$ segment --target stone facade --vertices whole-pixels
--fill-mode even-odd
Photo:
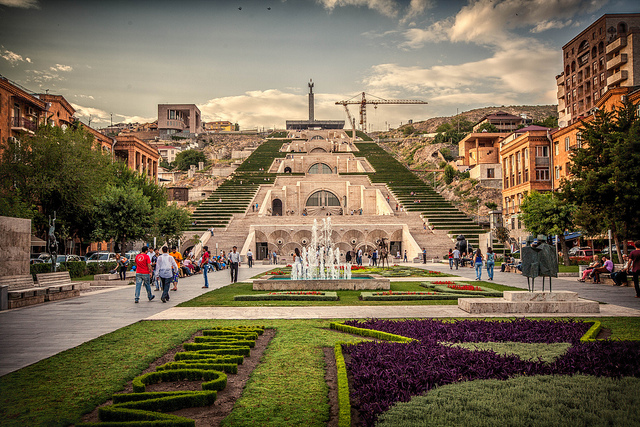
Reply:
[[[148,176],[155,182],[157,182],[158,176],[158,166],[161,157],[157,149],[142,141],[132,136],[124,134],[116,137],[115,154],[116,158],[122,160],[131,169]]]
[[[0,276],[10,276],[25,275],[29,274],[29,265],[31,238],[31,220],[11,217],[0,216],[0,240],[2,243],[4,256],[3,260],[0,264]]]

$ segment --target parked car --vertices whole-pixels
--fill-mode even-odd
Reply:
[[[579,251],[589,251],[589,250],[593,252],[593,248],[589,247],[582,247],[574,246],[568,250],[568,253],[570,257],[574,256],[578,256],[575,254]]]
[[[86,261],[88,263],[107,262],[116,261],[116,254],[111,252],[100,252],[92,254]]]
[[[125,253],[125,256],[128,260],[128,265],[131,266],[135,264],[135,257],[141,252],[137,251],[130,251]]]
[[[570,255],[570,259],[574,259],[583,258],[581,259],[588,258],[592,258],[595,253],[596,255],[596,253],[593,249],[590,248],[586,249],[577,250],[574,255]]]
[[[59,267],[61,262],[74,262],[81,261],[80,257],[77,255],[70,254],[72,255],[57,255],[56,263],[56,267]]]
[[[616,254],[617,252],[617,247],[614,243],[611,247],[611,250],[612,254]],[[604,248],[600,253],[609,255],[609,248],[608,246]],[[628,251],[630,252],[636,249],[634,245],[628,245]]]

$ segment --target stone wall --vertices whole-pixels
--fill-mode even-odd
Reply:
[[[0,263],[0,276],[24,275],[29,274],[29,263],[31,239],[31,220],[11,217],[0,216],[0,240],[4,256],[3,262]]]

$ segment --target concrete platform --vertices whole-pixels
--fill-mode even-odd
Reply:
[[[482,299],[472,298],[460,298],[458,301],[459,308],[471,314],[505,313],[510,314],[520,313],[524,314],[537,313],[587,313],[592,314],[600,312],[599,302],[580,299],[577,292],[565,291],[547,292],[505,291],[503,298],[486,298]]]

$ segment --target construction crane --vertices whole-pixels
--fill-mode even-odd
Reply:
[[[360,105],[360,128],[362,131],[366,131],[366,105],[369,104],[374,105],[374,109],[380,104],[427,104],[427,101],[415,100],[389,100],[378,97],[362,92],[362,93],[346,100],[336,102],[335,105],[342,105],[345,109],[348,118],[355,134],[355,126],[348,109],[348,105]],[[368,95],[370,98],[366,99]]]

